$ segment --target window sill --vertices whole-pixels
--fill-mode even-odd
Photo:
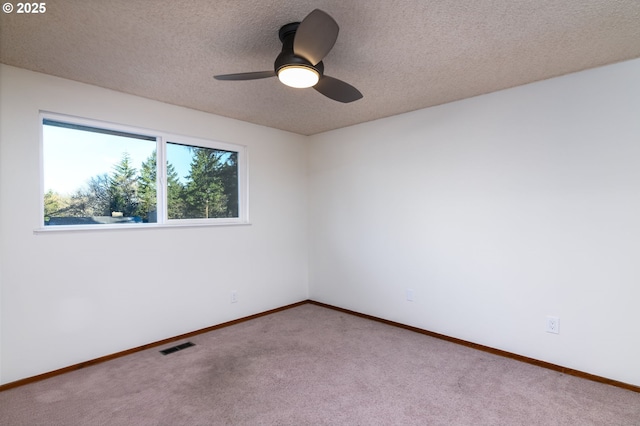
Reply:
[[[252,224],[247,221],[231,221],[209,222],[192,221],[190,222],[159,224],[139,224],[117,225],[81,225],[77,226],[69,225],[60,225],[36,228],[33,232],[36,235],[74,232],[113,231],[140,230],[163,229],[191,228],[212,227],[245,226],[249,226]]]

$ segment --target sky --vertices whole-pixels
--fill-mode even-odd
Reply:
[[[139,171],[142,163],[151,156],[156,148],[156,142],[134,138],[66,128],[48,125],[43,125],[43,150],[44,188],[45,192],[51,190],[62,195],[71,195],[86,184],[91,177],[112,172],[115,165],[120,162],[124,152],[129,154],[132,165]],[[167,156],[183,183],[189,172],[192,154],[190,149],[180,145],[168,144]]]

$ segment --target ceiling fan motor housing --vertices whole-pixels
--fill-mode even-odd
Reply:
[[[307,67],[316,71],[321,78],[323,76],[324,66],[322,61],[315,65],[314,65],[307,60],[294,54],[293,47],[296,30],[301,23],[297,22],[284,25],[279,31],[279,37],[283,45],[281,53],[279,54],[274,63],[274,69],[276,74],[284,67],[293,65],[298,66]]]

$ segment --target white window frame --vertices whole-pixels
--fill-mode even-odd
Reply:
[[[248,211],[248,150],[246,146],[237,144],[176,134],[163,131],[130,126],[103,121],[60,114],[51,112],[41,111],[39,115],[39,128],[40,138],[39,145],[40,157],[39,166],[40,180],[38,226],[34,229],[34,233],[40,233],[72,231],[118,230],[148,228],[146,229],[163,228],[242,225],[250,225]],[[157,223],[104,224],[66,225],[45,226],[43,220],[45,187],[44,186],[44,153],[43,120],[49,120],[81,126],[85,126],[112,131],[152,137],[156,139],[156,157],[157,170],[156,176],[157,202]],[[238,182],[238,217],[225,218],[168,219],[167,206],[167,192],[166,179],[167,173],[166,150],[167,143],[173,143],[219,150],[237,152]]]

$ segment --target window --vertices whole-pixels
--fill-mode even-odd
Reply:
[[[246,183],[245,148],[241,146],[168,134],[162,132],[138,129],[42,113],[43,226],[49,228],[125,227],[134,225],[143,226],[246,223]]]
[[[168,219],[223,218],[238,217],[238,152],[187,145],[171,142],[166,146],[167,158],[167,207]],[[180,176],[173,165],[189,165],[188,174]]]

